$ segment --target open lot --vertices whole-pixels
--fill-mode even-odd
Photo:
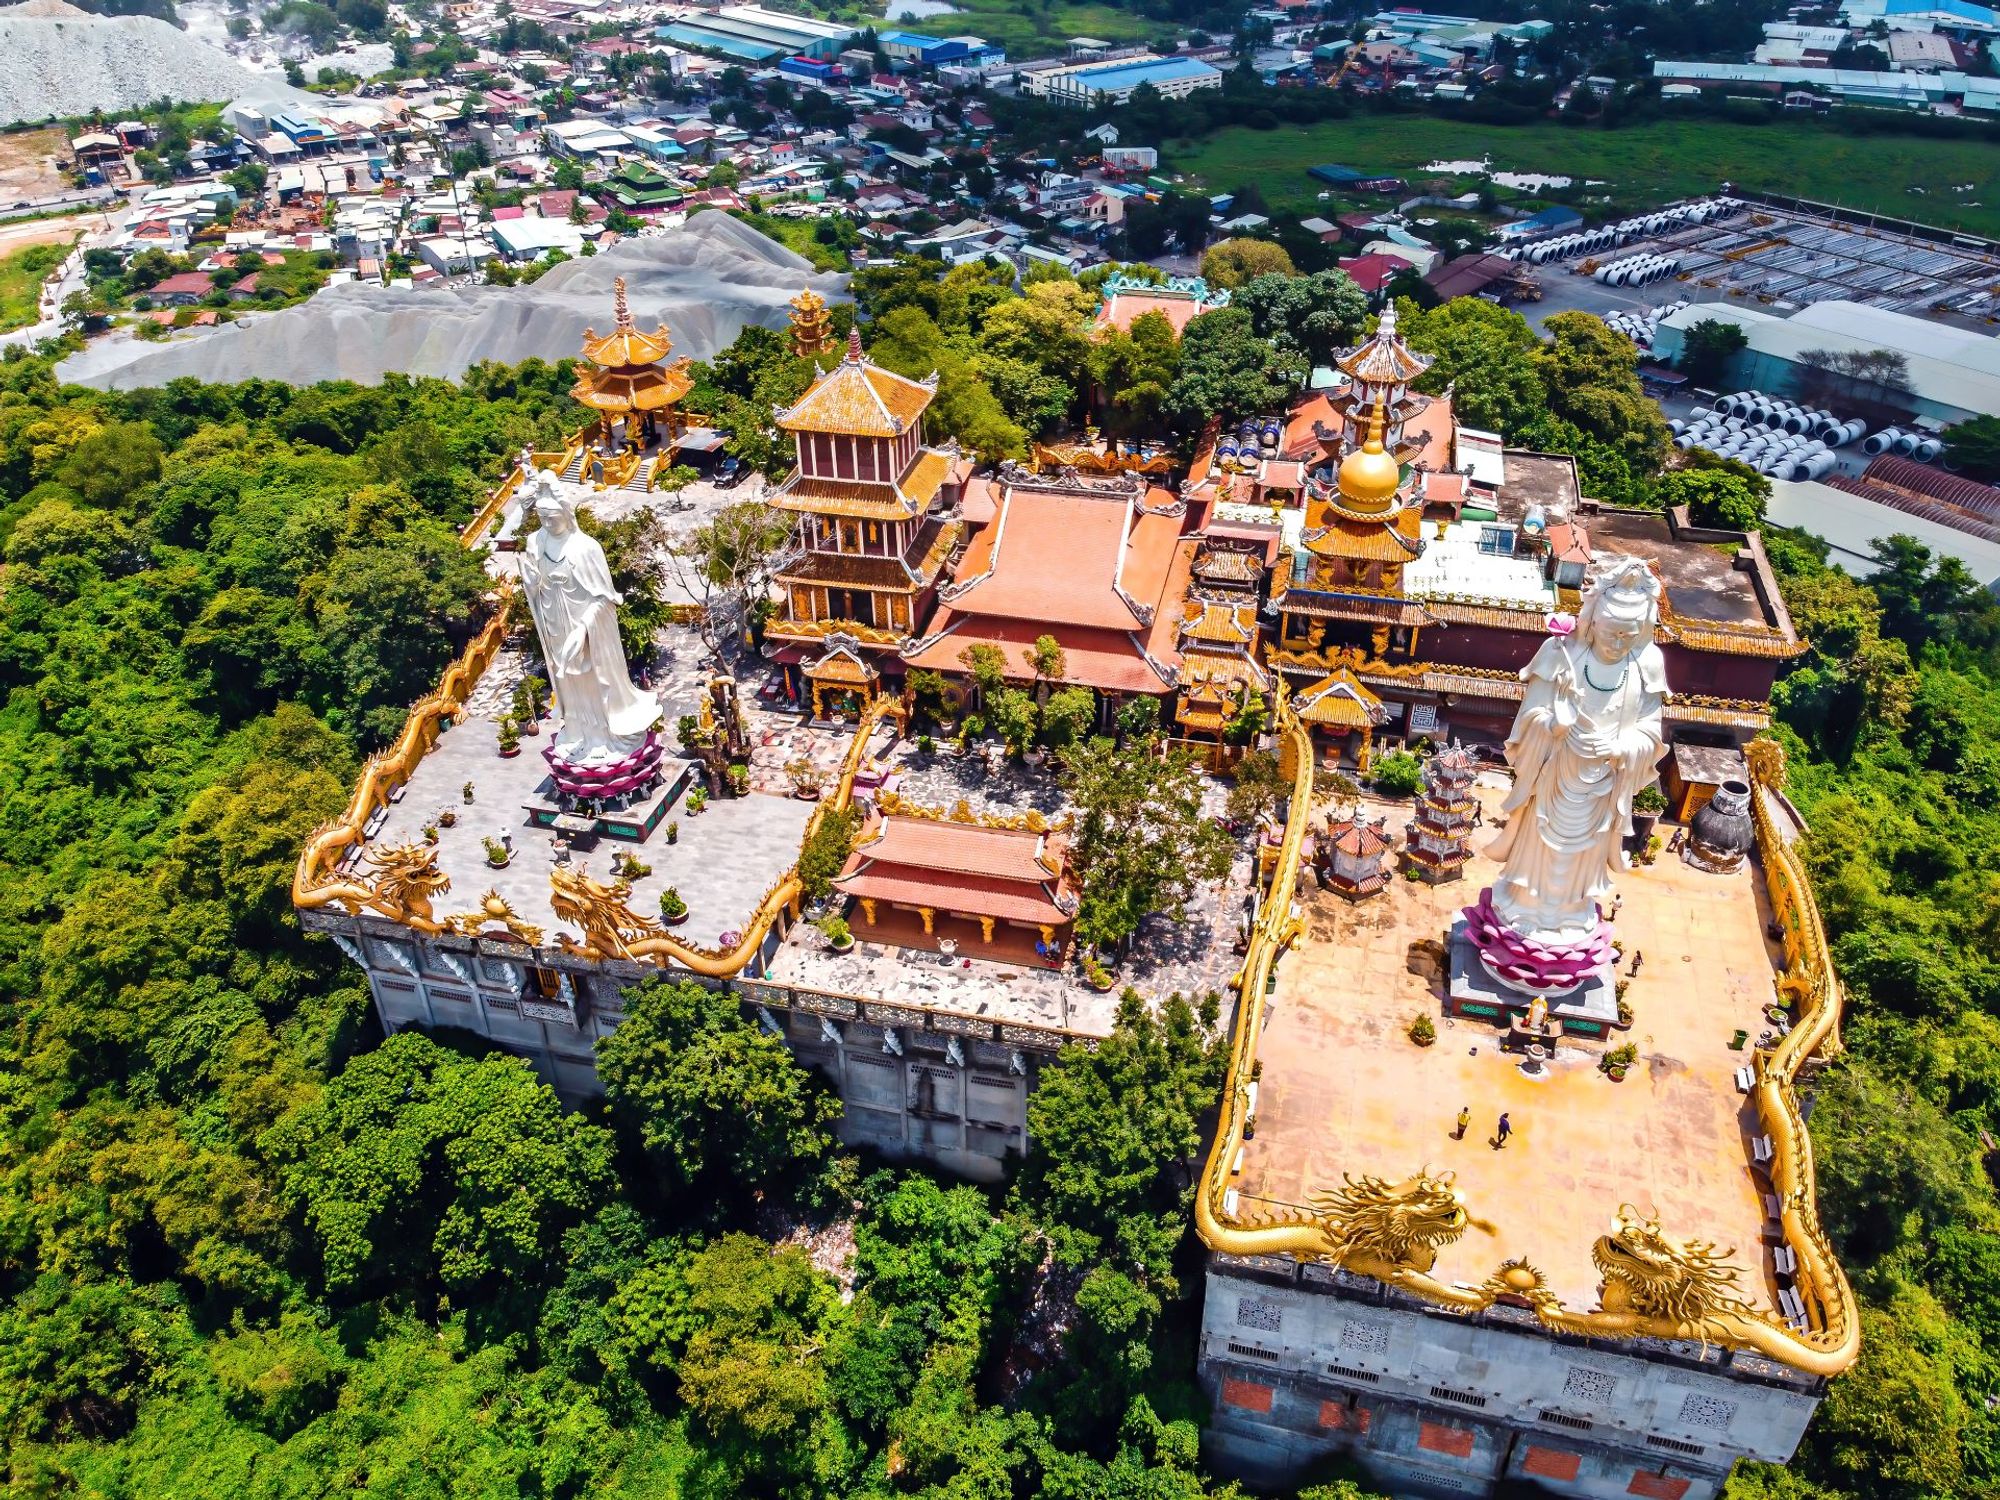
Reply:
[[[1494,170],[1565,175],[1597,181],[1618,209],[1631,211],[1713,191],[1726,179],[1740,188],[1792,195],[2000,238],[2000,154],[1989,142],[1935,140],[1898,136],[1854,137],[1802,122],[1780,121],[1756,128],[1715,120],[1662,121],[1615,130],[1578,129],[1550,123],[1519,127],[1481,126],[1434,116],[1382,115],[1265,131],[1234,127],[1205,142],[1170,143],[1166,163],[1218,191],[1255,181],[1275,208],[1305,211],[1317,206],[1321,185],[1306,175],[1308,168],[1327,161],[1419,179],[1428,163],[1490,157]],[[1448,178],[1461,192],[1480,178]]]
[[[1172,29],[1133,12],[1102,5],[1059,3],[1030,8],[1017,0],[957,0],[951,13],[883,23],[896,29],[932,36],[976,35],[1004,47],[1011,59],[1059,55],[1071,38],[1086,36],[1121,44],[1134,43]]]
[[[0,208],[19,201],[45,197],[65,192],[71,185],[58,169],[57,159],[68,151],[68,138],[63,130],[53,127],[0,135]]]

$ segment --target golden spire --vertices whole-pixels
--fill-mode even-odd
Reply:
[[[621,276],[614,278],[614,301],[615,327],[621,330],[631,329],[633,325],[628,303],[626,280]]]
[[[832,339],[830,318],[824,298],[810,288],[804,288],[789,304],[794,354],[799,357],[814,357],[829,347]]]
[[[1345,509],[1364,512],[1384,512],[1390,509],[1401,486],[1401,466],[1385,447],[1386,402],[1379,398],[1373,405],[1367,437],[1362,446],[1347,455],[1339,466],[1337,483]]]

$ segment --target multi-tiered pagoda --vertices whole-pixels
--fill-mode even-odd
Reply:
[[[800,358],[812,358],[833,347],[833,336],[830,312],[824,298],[809,288],[804,288],[788,305],[793,353]]]
[[[1479,768],[1476,759],[1456,741],[1426,759],[1423,769],[1423,781],[1414,816],[1408,828],[1404,856],[1407,870],[1426,882],[1437,883],[1459,878],[1470,855],[1470,838],[1480,811],[1471,786]]]
[[[884,670],[901,677],[900,650],[924,624],[943,568],[962,531],[940,498],[952,469],[952,454],[924,444],[922,416],[936,393],[936,376],[919,382],[866,361],[856,330],[843,360],[816,380],[793,406],[776,413],[777,425],[794,435],[798,466],[770,498],[775,507],[798,514],[796,549],[775,577],[785,596],[782,612],[765,627],[781,661],[801,662],[816,716],[856,711],[882,687]]]
[[[626,281],[621,276],[614,281],[614,328],[602,337],[587,327],[581,349],[586,363],[571,393],[574,399],[598,412],[608,439],[614,423],[622,422],[624,446],[646,449],[658,441],[663,420],[670,434],[676,428],[675,407],[693,386],[687,357],[667,363],[673,345],[663,320],[651,334],[637,329],[628,306]]]

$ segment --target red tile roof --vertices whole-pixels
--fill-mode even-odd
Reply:
[[[1053,925],[1068,923],[1075,911],[1074,885],[1064,878],[1060,844],[1050,835],[895,814],[881,816],[863,835],[834,886],[846,895],[1004,920]]]
[[[1407,262],[1377,252],[1340,260],[1337,268],[1346,273],[1363,291],[1372,295],[1382,290],[1393,276],[1410,267]]]

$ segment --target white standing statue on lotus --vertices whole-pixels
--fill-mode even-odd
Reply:
[[[1503,865],[1501,876],[1466,913],[1470,934],[1490,972],[1519,988],[1550,996],[1566,993],[1611,959],[1610,929],[1601,912],[1615,873],[1627,866],[1623,849],[1635,794],[1653,781],[1663,745],[1664,657],[1654,641],[1662,586],[1647,564],[1638,558],[1615,556],[1595,569],[1572,632],[1551,635],[1522,674],[1527,687],[1505,749],[1516,779],[1503,807],[1509,821],[1486,851]]]
[[[549,471],[538,471],[530,482],[530,500],[540,524],[520,553],[524,590],[541,643],[560,721],[548,758],[565,790],[600,790],[564,784],[564,771],[638,772],[641,759],[659,759],[652,729],[660,715],[659,703],[633,685],[619,636],[616,611],[622,596],[614,589],[602,545],[579,528],[571,494]]]

